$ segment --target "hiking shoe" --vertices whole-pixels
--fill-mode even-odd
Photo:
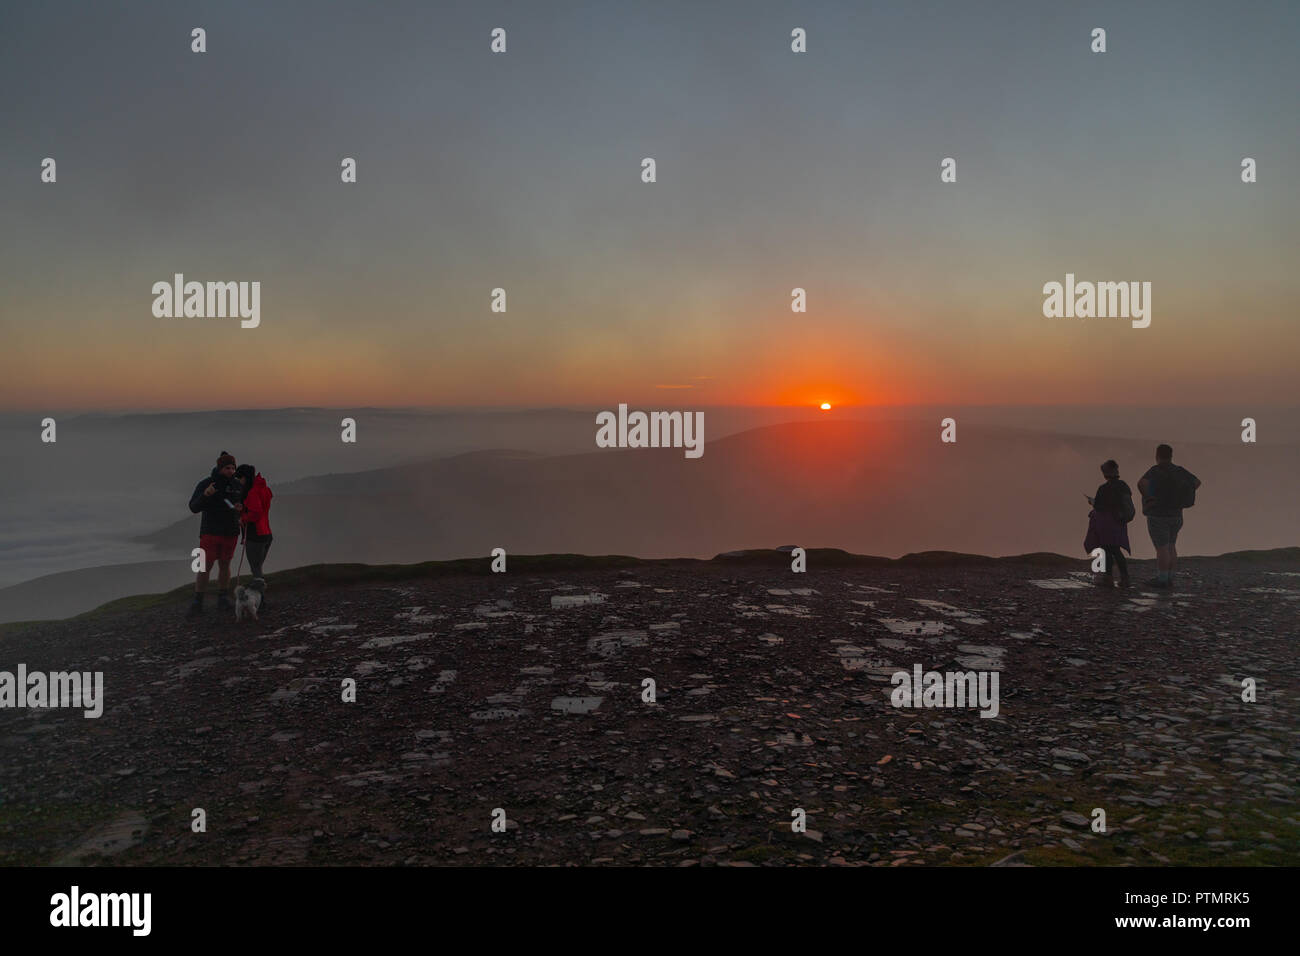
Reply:
[[[234,605],[226,593],[223,592],[218,594],[216,604],[217,609],[220,611],[226,611],[233,610]]]
[[[1131,583],[1129,577],[1124,577],[1119,580],[1118,587],[1123,588],[1131,588]]]
[[[201,598],[196,598],[192,602],[185,615],[187,619],[191,619],[197,617],[202,613],[203,607]]]
[[[1152,579],[1146,582],[1146,586],[1156,589],[1166,589],[1170,587],[1169,584],[1159,579]]]

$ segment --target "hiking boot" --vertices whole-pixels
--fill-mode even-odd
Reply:
[[[1131,588],[1131,583],[1129,577],[1124,576],[1120,578],[1118,583],[1118,587],[1123,588]]]
[[[226,592],[220,592],[217,596],[216,606],[218,611],[230,611],[234,609],[234,605]]]
[[[1146,582],[1146,586],[1155,589],[1167,589],[1170,585],[1158,578],[1149,580]]]
[[[197,617],[202,613],[203,607],[202,593],[196,593],[195,597],[185,615],[187,619],[191,619]]]

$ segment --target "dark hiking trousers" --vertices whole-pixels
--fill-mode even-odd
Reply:
[[[1107,576],[1113,576],[1114,569],[1118,569],[1121,581],[1128,579],[1128,571],[1127,562],[1122,550],[1119,546],[1110,546],[1104,548],[1106,556]]]
[[[249,535],[246,541],[246,553],[253,577],[263,577],[263,565],[272,542],[273,537],[269,535],[262,539]]]

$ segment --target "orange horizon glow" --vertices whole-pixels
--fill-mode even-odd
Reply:
[[[1012,378],[990,383],[964,366],[951,375],[919,364],[908,352],[875,352],[857,368],[839,358],[807,353],[758,362],[742,368],[703,366],[711,375],[643,375],[633,362],[615,363],[611,368],[593,369],[590,356],[572,359],[555,369],[537,361],[520,369],[504,389],[493,379],[491,370],[469,361],[445,366],[428,360],[415,347],[395,357],[374,343],[358,343],[343,357],[307,346],[296,346],[294,363],[280,363],[271,347],[232,364],[228,341],[204,341],[196,352],[194,340],[160,340],[142,365],[132,343],[78,340],[77,347],[91,349],[93,355],[64,351],[35,338],[50,331],[37,325],[30,341],[18,339],[16,348],[0,357],[0,412],[158,412],[246,408],[356,408],[616,407],[619,402],[642,408],[760,407],[831,411],[852,416],[855,410],[881,407],[995,405],[1022,406],[1099,404],[1092,385],[1074,378],[1086,373],[1087,365],[1049,375],[1038,369],[1032,390]],[[1282,371],[1256,367],[1250,399],[1278,405]],[[1155,383],[1134,389],[1131,401],[1159,400]],[[132,375],[122,376],[119,367],[132,367]]]

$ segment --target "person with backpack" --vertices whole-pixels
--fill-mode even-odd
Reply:
[[[1097,583],[1109,587],[1114,585],[1114,570],[1119,570],[1119,587],[1126,588],[1130,586],[1128,567],[1123,551],[1131,551],[1126,525],[1135,517],[1131,488],[1119,476],[1119,465],[1112,458],[1099,466],[1105,480],[1091,500],[1093,510],[1090,514],[1089,530],[1084,543],[1085,550],[1090,553],[1099,546],[1105,553],[1105,575]]]
[[[1143,475],[1138,484],[1150,536],[1157,553],[1157,578],[1146,583],[1151,587],[1163,589],[1173,588],[1173,576],[1177,559],[1176,540],[1183,523],[1182,511],[1195,504],[1195,492],[1201,485],[1200,480],[1186,469],[1172,464],[1173,449],[1167,444],[1160,444],[1156,450],[1156,464]]]
[[[185,615],[192,618],[200,614],[212,564],[217,563],[219,567],[218,610],[230,610],[234,607],[227,592],[230,579],[230,562],[234,555],[240,532],[240,513],[242,509],[243,485],[235,479],[236,459],[223,449],[211,474],[198,482],[189,502],[189,511],[201,514],[199,545],[205,556],[205,570],[196,573],[195,592],[193,603]]]
[[[246,553],[253,577],[263,579],[263,565],[273,538],[269,522],[269,510],[273,495],[263,476],[251,464],[243,464],[236,469],[235,476],[246,488],[240,520],[241,526],[244,533]],[[268,605],[263,591],[260,610],[265,611]]]

